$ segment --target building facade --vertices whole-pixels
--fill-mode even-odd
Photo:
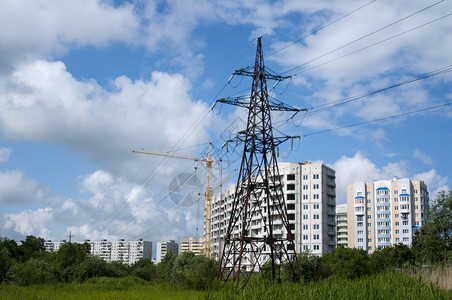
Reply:
[[[336,247],[335,194],[335,171],[322,163],[313,164],[307,162],[303,163],[279,163],[278,167],[284,194],[290,228],[295,237],[296,252],[308,251],[316,255],[323,255],[332,251]],[[234,198],[235,189],[233,188],[212,198],[211,239],[211,258],[220,258],[224,245],[224,239]],[[261,208],[262,211],[255,212],[250,227],[258,235],[263,233],[264,219],[267,215],[265,208]],[[273,231],[275,235],[286,235],[286,230],[279,222],[275,221]],[[238,230],[232,234],[239,234]]]
[[[156,263],[159,263],[164,258],[167,253],[171,252],[175,255],[178,255],[178,242],[177,244],[174,240],[170,240],[166,242],[157,242],[156,249]]]
[[[336,206],[336,229],[337,227],[336,236],[336,241],[337,247],[348,247],[348,227],[347,208],[347,204],[341,204]]]
[[[426,184],[422,181],[396,177],[391,180],[380,180],[372,182],[357,182],[347,186],[348,239],[349,246],[371,252],[375,251],[378,247],[386,247],[401,243],[410,246],[412,242],[413,235],[418,230],[426,223],[425,212],[429,206],[429,195]]]
[[[188,237],[190,238],[186,238],[180,239],[179,244],[179,254],[181,253],[190,251],[195,253],[195,255],[202,255],[204,251],[204,239],[202,238]]]

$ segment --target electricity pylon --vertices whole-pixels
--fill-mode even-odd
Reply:
[[[249,102],[243,98],[221,99],[216,101],[248,108],[247,128],[239,133],[234,140],[244,143],[241,166],[239,171],[235,193],[226,232],[220,263],[218,277],[225,280],[231,277],[239,284],[242,274],[245,285],[250,275],[265,268],[271,269],[271,277],[273,281],[280,280],[280,269],[284,269],[289,279],[297,281],[300,277],[300,271],[295,249],[295,243],[291,225],[289,221],[283,193],[282,184],[277,164],[277,156],[275,150],[279,144],[294,137],[290,136],[274,137],[270,114],[272,110],[297,112],[305,110],[287,106],[282,103],[270,103],[267,89],[267,79],[279,81],[290,78],[266,73],[263,56],[261,38],[258,38],[254,70],[250,68],[236,70],[232,75],[252,76],[252,85]]]

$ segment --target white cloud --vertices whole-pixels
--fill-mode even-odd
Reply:
[[[424,163],[425,164],[429,165],[433,165],[433,163],[434,163],[432,158],[426,154],[422,152],[418,149],[415,149],[413,154],[413,158],[417,159]]]
[[[333,167],[336,171],[336,183],[337,203],[346,203],[346,187],[348,184],[352,184],[358,181],[370,182],[374,180],[389,179],[393,178],[395,176],[406,177],[408,173],[406,166],[406,162],[403,161],[395,163],[390,163],[384,166],[379,167],[368,158],[367,158],[360,152],[358,152],[352,157],[343,156],[333,164]]]
[[[447,191],[451,189],[448,185],[448,177],[443,176],[437,173],[437,171],[438,170],[432,169],[426,172],[415,174],[412,178],[416,180],[421,180],[425,182],[429,191],[430,197],[431,199],[435,199],[439,191]]]
[[[209,113],[196,128],[190,129],[206,111],[207,107],[203,102],[191,100],[189,93],[191,86],[182,75],[154,72],[149,80],[132,81],[124,76],[117,78],[113,84],[114,91],[107,91],[101,88],[93,81],[77,81],[66,70],[62,62],[35,61],[31,64],[26,64],[16,71],[10,79],[0,80],[4,100],[0,104],[0,135],[6,138],[28,140],[63,144],[69,151],[78,153],[86,157],[97,166],[110,172],[143,178],[148,171],[143,169],[143,163],[156,162],[157,158],[140,156],[130,153],[132,149],[142,146],[152,149],[157,145],[169,147],[176,144],[183,138],[187,144],[198,143],[205,138],[210,119]]]
[[[134,6],[127,4],[114,8],[103,1],[82,0],[73,2],[64,2],[56,0],[46,1],[31,1],[21,0],[19,1],[1,1],[0,6],[0,62],[0,71],[24,59],[48,57],[49,55],[62,54],[69,48],[91,45],[98,46],[103,46],[113,41],[123,41],[132,43],[137,36],[139,22],[134,13]]]
[[[9,157],[12,152],[12,149],[4,147],[0,147],[0,163],[4,163],[4,162],[8,161]]]
[[[4,231],[9,232],[13,231],[21,234],[24,236],[28,235],[32,235],[40,237],[47,237],[51,236],[51,232],[49,228],[53,217],[53,212],[51,208],[43,208],[33,211],[28,209],[17,213],[7,214],[4,215],[4,223],[2,227]]]
[[[12,204],[23,205],[32,202],[43,202],[51,196],[50,189],[42,186],[37,182],[33,179],[26,176],[22,171],[18,170],[0,172],[0,204]]]

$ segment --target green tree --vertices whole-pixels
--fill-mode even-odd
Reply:
[[[41,253],[45,251],[44,239],[30,235],[29,234],[19,247],[19,252],[21,256],[21,261],[26,261],[33,257],[37,254]]]
[[[132,275],[136,276],[143,279],[147,281],[153,281],[157,276],[157,268],[156,266],[150,259],[146,258],[142,258],[131,266],[131,269]]]
[[[165,280],[166,281],[171,280],[174,263],[176,259],[176,255],[174,255],[170,250],[165,256],[159,264],[158,262],[157,269],[157,276],[161,279]]]
[[[6,276],[7,273],[11,266],[13,262],[13,261],[9,252],[7,248],[0,248],[0,283],[1,283],[5,280]]]
[[[417,256],[421,261],[428,262],[438,262],[442,261],[445,265],[447,262],[448,254],[452,249],[452,190],[447,193],[444,191],[438,193],[436,200],[429,210],[427,210],[427,216],[428,222],[420,229],[422,230],[414,235],[412,246]]]
[[[13,284],[23,285],[46,284],[54,283],[57,281],[52,269],[50,265],[45,261],[32,258],[27,261],[22,263],[18,263],[12,266],[8,271],[6,275],[6,280]]]
[[[322,263],[322,257],[317,256],[311,254],[308,250],[298,254],[298,262],[300,267],[300,271],[302,278],[304,282],[316,281],[320,279],[322,275],[323,264]]]
[[[354,279],[370,273],[370,269],[369,258],[365,251],[352,248],[348,248],[340,247],[335,249],[330,253],[325,256],[325,261],[332,271],[334,276],[342,278]]]
[[[12,259],[14,259],[18,260],[20,255],[19,251],[19,247],[15,241],[7,238],[3,238],[5,239],[2,239],[0,245],[0,249],[2,249],[4,248],[8,250],[10,254]]]

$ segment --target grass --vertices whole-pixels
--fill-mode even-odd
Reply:
[[[251,281],[239,294],[231,287],[224,287],[214,291],[199,291],[175,288],[169,285],[160,284],[154,285],[132,277],[115,279],[109,278],[95,278],[83,284],[71,284],[41,285],[26,287],[0,285],[0,299],[61,299],[68,300],[75,299],[79,300],[84,299],[187,299],[226,300],[245,299],[249,300],[317,299],[452,299],[452,292],[442,289],[434,283],[426,281],[424,277],[414,276],[401,272],[396,273],[380,274],[353,280],[343,280],[336,278],[330,278],[320,282],[304,284],[292,284],[288,283],[276,285],[269,285],[263,282]]]
[[[440,266],[433,268],[424,268],[420,270],[416,270],[412,271],[413,275],[422,277],[426,282],[432,282],[436,284],[443,289],[448,290],[452,290],[452,266]]]

